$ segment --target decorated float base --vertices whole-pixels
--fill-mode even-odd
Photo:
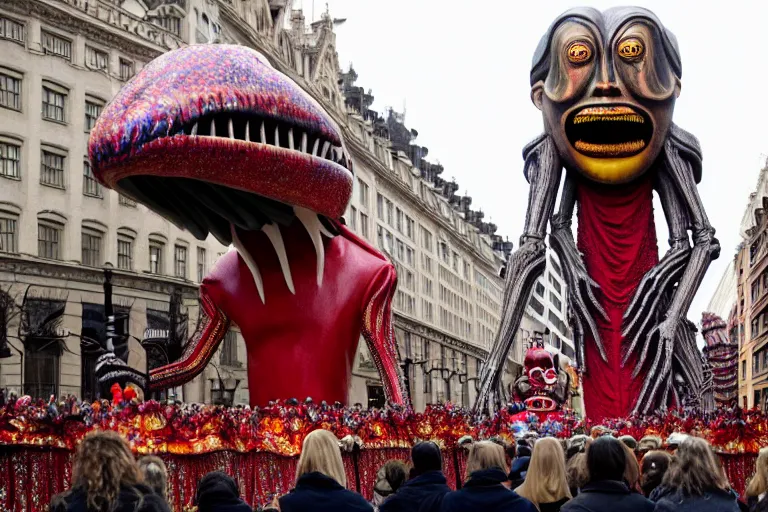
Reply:
[[[310,431],[321,428],[333,431],[340,440],[349,488],[371,500],[377,471],[389,459],[409,460],[411,445],[420,440],[434,440],[442,449],[445,475],[451,488],[460,488],[466,468],[466,453],[457,443],[463,436],[485,439],[497,436],[510,440],[529,432],[566,438],[576,434],[596,434],[609,431],[615,435],[629,434],[638,439],[646,435],[668,436],[677,431],[705,437],[719,454],[733,488],[741,494],[752,474],[759,449],[768,445],[768,417],[759,412],[724,409],[715,413],[677,412],[604,421],[597,427],[566,412],[547,418],[523,412],[519,403],[478,422],[466,410],[449,405],[429,407],[423,414],[404,409],[366,410],[306,402],[288,401],[262,408],[226,408],[195,405],[162,405],[155,402],[111,404],[77,404],[74,399],[62,404],[32,404],[22,399],[0,407],[0,512],[45,511],[53,496],[66,490],[71,482],[73,457],[80,440],[91,430],[112,429],[127,437],[137,455],[152,453],[164,458],[169,468],[169,498],[174,512],[187,511],[199,479],[208,472],[219,469],[233,475],[239,482],[243,496],[253,507],[269,503],[274,495],[286,493],[292,488],[302,440]]]

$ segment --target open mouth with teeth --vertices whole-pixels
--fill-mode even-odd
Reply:
[[[210,233],[225,245],[233,244],[248,265],[263,302],[264,287],[260,269],[242,240],[254,239],[247,232],[260,232],[267,236],[256,238],[272,245],[290,292],[295,292],[286,247],[306,247],[317,252],[317,284],[321,285],[325,258],[322,235],[333,237],[338,231],[332,220],[341,218],[351,197],[353,182],[352,162],[343,146],[340,132],[328,114],[310,96],[248,48],[197,45],[166,53],[145,67],[118,94],[103,111],[90,135],[89,154],[95,176],[103,183],[145,205],[203,241]]]
[[[633,156],[643,151],[650,143],[653,133],[653,125],[649,115],[641,110],[628,106],[623,105],[607,106],[588,106],[569,115],[565,124],[566,135],[571,145],[580,153],[586,156],[597,158],[621,158]]]

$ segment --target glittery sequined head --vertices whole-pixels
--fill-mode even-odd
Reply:
[[[323,108],[290,79],[272,67],[262,55],[246,47],[230,45],[196,45],[166,53],[149,63],[123,88],[104,110],[91,133],[89,153],[95,175],[102,183],[140,201],[201,238],[213,233],[226,242],[230,224],[255,230],[283,214],[290,215],[292,207],[300,207],[330,218],[339,218],[345,210],[351,196],[353,179],[352,164],[342,142],[340,131]],[[244,206],[249,212],[236,212],[233,204]]]

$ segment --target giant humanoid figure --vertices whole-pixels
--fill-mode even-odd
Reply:
[[[397,360],[390,306],[396,287],[395,268],[385,257],[339,222],[350,200],[354,179],[352,164],[337,126],[317,102],[255,51],[241,46],[201,44],[166,53],[145,66],[105,108],[91,134],[89,152],[95,175],[103,184],[136,199],[202,240],[212,233],[218,240],[237,249],[222,256],[200,286],[201,320],[180,359],[143,375],[110,352],[101,357],[96,371],[103,385],[131,381],[150,391],[167,389],[187,382],[202,371],[218,347],[232,321],[239,326],[246,343],[250,402],[260,406],[273,399],[296,398],[346,402],[352,364],[361,332],[368,343],[389,399],[400,404],[405,398]]]
[[[559,16],[544,34],[534,54],[531,73],[531,98],[543,114],[544,133],[524,148],[525,174],[531,186],[525,228],[518,250],[511,257],[507,271],[503,318],[497,339],[483,370],[476,410],[497,406],[505,398],[500,383],[501,371],[535,281],[545,267],[545,239],[548,222],[551,226],[550,245],[560,258],[568,285],[569,318],[577,343],[578,361],[582,369],[586,412],[592,419],[644,412],[697,398],[680,396],[684,390],[701,390],[702,366],[695,342],[695,329],[685,316],[711,260],[719,256],[719,247],[695,186],[701,178],[701,152],[696,138],[672,123],[674,104],[680,92],[682,67],[676,39],[648,9],[621,6],[601,12],[592,8],[574,8]],[[659,262],[652,206],[652,191],[658,192],[670,232],[669,249]],[[570,223],[578,204],[578,244],[574,239]],[[559,210],[555,213],[556,198],[561,188]]]

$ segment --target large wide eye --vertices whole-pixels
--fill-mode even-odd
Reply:
[[[571,63],[578,64],[583,64],[589,61],[592,56],[592,49],[586,42],[578,41],[570,44],[567,51],[568,58]]]
[[[634,61],[640,59],[644,53],[644,46],[641,40],[634,38],[629,38],[620,42],[617,50],[620,57],[627,61]]]

